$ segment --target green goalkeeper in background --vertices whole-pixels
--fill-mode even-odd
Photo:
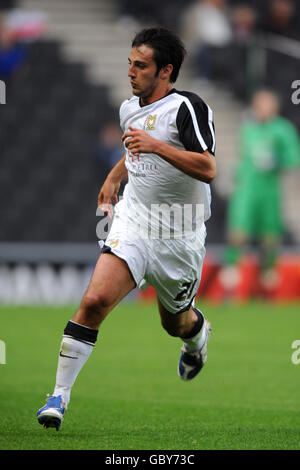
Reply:
[[[228,230],[229,244],[226,254],[226,265],[234,265],[240,257],[242,249],[250,240],[257,240],[260,246],[260,266],[263,280],[265,274],[271,271],[276,259],[277,248],[283,234],[284,228],[283,218],[281,212],[281,201],[280,176],[282,171],[299,165],[300,149],[298,132],[292,123],[279,115],[279,101],[275,94],[266,90],[261,90],[255,93],[252,102],[252,109],[253,119],[246,122],[241,128],[239,150],[240,158],[235,177],[236,187],[229,201],[228,214]]]

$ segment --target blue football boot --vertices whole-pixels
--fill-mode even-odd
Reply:
[[[48,399],[46,405],[37,411],[38,422],[46,428],[55,427],[57,431],[59,430],[64,417],[64,413],[66,409],[64,402],[61,395],[57,396],[53,396],[47,395]]]

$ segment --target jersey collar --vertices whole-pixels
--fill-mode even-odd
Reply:
[[[171,94],[176,92],[177,90],[174,88],[172,88],[168,93],[159,99],[153,102],[146,105],[142,105],[141,102],[141,98],[139,98],[139,105],[141,108],[152,105],[153,104],[165,98]]]

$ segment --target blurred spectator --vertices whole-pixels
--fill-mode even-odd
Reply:
[[[16,40],[21,40],[29,42],[33,40],[39,39],[47,30],[47,25],[48,19],[46,14],[42,11],[26,11],[19,9],[13,9],[5,14],[5,24],[7,28],[11,31],[11,33]]]
[[[2,19],[0,21],[0,79],[7,81],[20,66],[24,63],[26,56],[26,52],[24,44],[16,40],[10,29],[6,27]]]
[[[96,163],[97,180],[99,187],[103,184],[109,172],[121,158],[124,153],[124,148],[121,140],[122,134],[120,127],[114,122],[109,122],[104,128],[100,130],[94,153],[94,159]],[[120,197],[123,193],[126,183],[126,181],[122,181],[119,192]]]
[[[261,26],[263,31],[280,35],[300,40],[299,24],[297,26],[296,9],[295,4],[293,0],[272,0],[270,4],[269,10],[267,15]]]
[[[228,218],[229,246],[226,256],[227,265],[234,264],[238,261],[243,248],[249,240],[257,240],[261,248],[260,265],[263,273],[271,269],[276,258],[277,247],[284,231],[284,225],[281,213],[281,197],[279,176],[283,170],[297,166],[300,161],[300,149],[298,133],[290,121],[278,115],[279,109],[279,101],[275,94],[267,90],[260,90],[253,95],[252,108],[253,119],[246,122],[240,130],[240,160],[238,164],[236,175],[236,187],[229,202]]]
[[[115,0],[118,5],[119,10],[120,14],[120,21],[124,20],[125,24],[128,21],[136,19],[138,22],[144,13],[142,12],[147,12],[150,4],[145,4],[144,6],[144,2],[140,2],[139,0]]]
[[[114,123],[110,123],[100,131],[94,154],[98,167],[100,171],[103,176],[104,180],[109,172],[121,158],[124,152],[124,147],[123,149],[121,139],[122,133],[120,127]]]
[[[255,40],[257,21],[257,13],[252,7],[241,3],[232,9],[231,14],[232,39],[229,45],[224,50],[224,56],[227,58],[224,67],[223,79],[227,80],[228,84],[238,97],[244,100],[246,98],[249,91],[249,83],[247,75],[249,72],[248,62],[249,64],[249,57],[253,48],[253,44]]]
[[[182,24],[182,30],[183,38],[189,51],[194,58],[197,75],[202,78],[211,78],[220,74],[222,75],[223,64],[226,60],[223,53],[223,48],[230,43],[232,36],[230,21],[226,9],[226,0],[198,0],[186,10]]]
[[[134,20],[146,25],[159,26],[175,30],[178,28],[178,21],[183,11],[192,0],[177,0],[175,3],[174,0],[152,0],[148,2],[142,2],[139,0],[116,0],[119,6],[119,10],[121,14],[120,23],[125,25],[123,26],[134,24]]]
[[[26,60],[28,43],[41,37],[47,29],[47,20],[46,15],[42,12],[26,11],[14,9],[0,13],[0,79],[3,79],[7,84],[10,79]]]
[[[234,43],[244,43],[250,41],[255,31],[257,14],[255,10],[251,7],[242,3],[241,5],[238,5],[233,9],[231,17],[232,21],[232,27],[233,39]]]

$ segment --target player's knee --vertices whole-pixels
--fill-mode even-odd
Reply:
[[[103,310],[108,308],[112,305],[112,301],[109,295],[107,294],[101,293],[94,295],[87,293],[83,298],[81,304],[81,308],[85,310],[88,314],[89,312],[94,313],[102,313]]]

